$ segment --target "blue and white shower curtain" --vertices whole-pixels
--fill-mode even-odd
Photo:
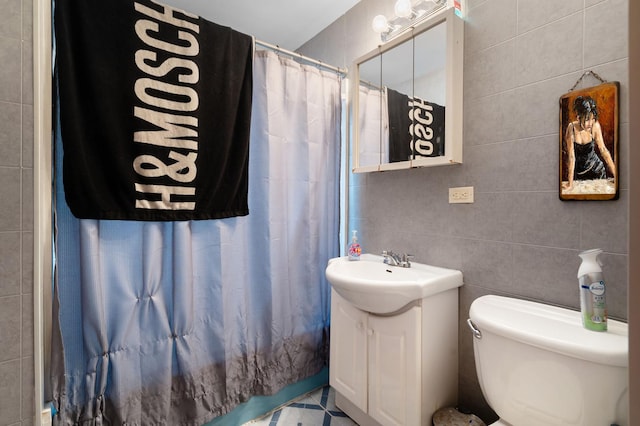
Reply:
[[[175,222],[151,222],[79,220],[72,216],[64,201],[61,164],[56,164],[56,305],[52,365],[52,384],[57,424],[116,425],[199,425],[227,412],[254,395],[269,394],[318,372],[326,365],[329,294],[324,269],[328,259],[339,254],[340,77],[265,51],[257,51],[254,61],[254,86],[249,165],[249,216],[216,220]]]

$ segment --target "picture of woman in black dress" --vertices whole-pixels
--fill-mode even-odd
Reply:
[[[602,127],[598,119],[598,108],[594,99],[589,96],[577,96],[573,103],[573,110],[577,118],[568,124],[565,134],[565,146],[567,157],[567,180],[562,182],[561,188],[563,193],[576,193],[603,192],[607,193],[615,190],[614,182],[616,177],[616,167],[611,154],[605,144]]]

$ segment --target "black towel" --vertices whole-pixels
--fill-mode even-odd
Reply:
[[[56,76],[59,93],[61,132],[64,150],[63,171],[65,197],[73,214],[80,218],[138,220],[183,220],[222,218],[247,214],[248,168],[252,81],[252,38],[246,35],[150,0],[55,0]]]
[[[389,162],[407,161],[419,157],[429,157],[444,156],[445,107],[432,102],[425,101],[416,97],[410,97],[395,90],[387,88],[387,97],[389,120]]]

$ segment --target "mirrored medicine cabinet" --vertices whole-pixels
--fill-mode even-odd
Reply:
[[[464,21],[455,14],[453,8],[441,12],[356,60],[351,69],[351,107],[353,169],[355,173],[456,164],[462,163],[463,97],[463,43]]]

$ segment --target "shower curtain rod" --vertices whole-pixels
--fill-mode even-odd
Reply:
[[[324,68],[337,73],[342,76],[347,76],[347,70],[327,64],[321,61],[310,58],[296,52],[291,51],[269,43],[254,38],[255,44],[274,51],[278,52],[297,58],[301,60],[315,65],[319,67]]]

